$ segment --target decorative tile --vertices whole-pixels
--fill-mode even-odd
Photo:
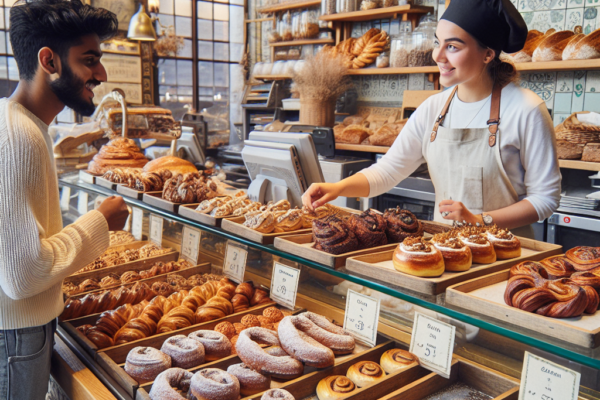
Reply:
[[[518,9],[519,5],[518,6],[519,1],[517,0],[511,0],[511,1],[515,7],[516,8]]]
[[[584,19],[583,17],[584,13],[584,8],[574,8],[572,9],[568,9],[566,13],[565,29],[569,30],[573,30],[578,25],[584,27],[583,23]]]
[[[600,112],[600,93],[585,93],[584,98],[584,110],[587,111]]]
[[[576,8],[583,7],[584,5],[584,0],[568,0],[567,6],[568,10],[570,8]]]
[[[598,12],[598,8],[594,7],[586,7],[584,11],[583,33],[588,34],[595,30],[597,25]]]
[[[586,80],[584,81],[586,82],[585,87],[585,92],[598,93],[600,93],[600,71],[588,71]]]
[[[545,11],[551,9],[557,9],[566,8],[567,0],[520,0],[519,3],[518,10],[522,12],[539,11]]]
[[[423,89],[425,85],[425,74],[409,74],[408,77],[408,90],[423,90]]]
[[[571,115],[569,114],[565,114],[561,113],[557,114],[556,113],[554,114],[553,123],[555,127],[562,123],[567,118]]]
[[[533,12],[523,12],[521,14],[529,30],[533,29],[531,26],[533,20],[534,14]]]
[[[573,91],[571,111],[573,112],[584,111],[584,99],[585,81],[586,75],[585,71],[575,71],[574,74]]]
[[[557,79],[556,92],[560,93],[573,92],[573,82],[574,74],[571,70],[567,72],[557,72]]]
[[[600,0],[587,0],[585,1],[585,5],[586,7],[593,6],[600,6]]]
[[[554,94],[556,87],[556,72],[549,72],[547,73],[530,73],[528,81],[524,81],[526,85],[521,84],[521,86],[529,89],[535,92],[540,98],[546,102],[547,108],[552,109],[554,100]]]
[[[530,22],[527,23],[529,30],[535,29],[539,31],[544,32],[558,24],[558,20],[560,19],[560,15],[551,15],[553,11],[534,11],[532,16]],[[564,28],[564,17],[562,21]]]
[[[572,98],[572,93],[555,93],[554,105],[553,110],[555,114],[558,113],[564,113],[571,114]]]
[[[565,29],[566,19],[566,10],[564,9],[562,10],[553,10],[550,12],[551,22],[551,28],[553,28],[557,30],[558,31],[563,30]]]

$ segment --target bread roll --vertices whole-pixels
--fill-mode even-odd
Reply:
[[[600,162],[600,143],[589,143],[584,147],[582,155],[582,161],[596,162]]]
[[[562,60],[562,53],[571,40],[574,38],[575,34],[571,31],[560,31],[552,34],[544,38],[544,39],[538,46],[533,53],[532,60],[533,62],[556,61]]]
[[[558,159],[575,159],[573,160],[581,159],[584,149],[584,144],[579,144],[571,143],[565,140],[557,140],[557,151]]]
[[[164,156],[156,159],[147,163],[143,168],[144,172],[152,172],[160,170],[165,169],[181,174],[197,172],[199,170],[190,162],[185,160],[178,157],[170,156]]]
[[[344,129],[341,133],[336,135],[334,131],[336,142],[354,144],[359,144],[365,139],[370,136],[371,132],[366,128],[360,125],[350,125]]]
[[[597,29],[588,35],[580,39],[575,43],[570,43],[563,53],[563,59],[567,60],[572,59],[591,59],[600,58],[600,29]]]
[[[445,271],[444,260],[441,252],[435,246],[423,242],[421,238],[415,238],[409,237],[399,244],[394,253],[393,258],[394,268],[399,271],[411,275],[425,277],[433,277],[442,275]]]

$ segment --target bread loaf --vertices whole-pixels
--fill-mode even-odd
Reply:
[[[562,60],[562,54],[565,48],[574,37],[576,35],[571,31],[560,31],[552,34],[545,38],[538,46],[533,53],[532,60],[533,62],[554,61]]]
[[[350,125],[338,134],[334,133],[336,142],[343,143],[356,144],[360,144],[365,139],[370,136],[371,132],[366,128],[360,125]]]
[[[578,40],[575,44],[571,43],[565,49],[563,56],[563,59],[567,60],[574,59],[591,59],[600,58],[600,29],[597,29],[588,35]]]
[[[571,143],[565,140],[557,140],[557,153],[558,159],[569,159],[574,160],[581,159],[584,149],[584,145],[580,144]]]
[[[600,162],[600,143],[589,143],[584,147],[582,157],[582,161],[596,162]]]
[[[143,168],[144,172],[153,172],[165,169],[181,174],[197,172],[197,168],[190,162],[185,160],[178,157],[168,156],[164,156],[156,159],[147,163]]]
[[[587,36],[581,33],[580,33],[575,35],[563,51],[562,58],[563,60],[567,60],[574,59],[574,56],[577,45],[580,41],[586,37]]]
[[[535,30],[530,30],[528,33],[525,45],[524,45],[523,49],[518,52],[509,55],[514,62],[531,62],[531,58],[534,51],[538,46],[544,38],[545,36],[542,32]]]
[[[382,146],[391,146],[399,134],[399,130],[395,130],[395,125],[386,124],[377,130],[369,139],[371,145]]]

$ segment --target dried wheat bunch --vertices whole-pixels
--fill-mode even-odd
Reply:
[[[344,63],[343,58],[328,51],[320,51],[314,56],[309,56],[300,70],[293,73],[294,91],[298,93],[301,98],[305,99],[334,100],[346,91],[352,87],[352,80],[347,76],[348,68]]]

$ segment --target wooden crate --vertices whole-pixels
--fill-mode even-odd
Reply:
[[[457,283],[495,272],[508,269],[514,265],[527,260],[540,260],[562,252],[562,246],[533,240],[526,238],[520,238],[522,249],[521,257],[507,260],[499,260],[491,264],[474,264],[468,271],[460,272],[445,271],[440,277],[419,277],[403,273],[394,269],[393,260],[394,249],[383,252],[352,257],[346,261],[346,269],[353,273],[383,282],[387,284],[412,291],[426,298],[443,294],[448,287]]]
[[[121,184],[119,184],[116,188],[117,193],[121,194],[121,195],[139,200],[142,200],[145,193],[154,194],[162,194],[162,191],[157,191],[145,192],[139,191],[137,190]]]
[[[95,180],[95,184],[102,187],[112,190],[116,190],[117,184],[106,179],[100,176],[97,176]]]
[[[263,244],[274,244],[275,238],[285,236],[303,234],[312,232],[310,228],[297,230],[292,232],[274,233],[270,233],[266,234],[258,232],[256,230],[243,226],[246,218],[242,216],[240,217],[234,217],[223,221],[222,226],[223,230],[233,233],[255,242]]]
[[[143,202],[148,204],[162,209],[176,214],[178,210],[182,203],[175,203],[162,199],[162,192],[158,193],[151,192],[149,193],[144,193],[142,198]],[[189,204],[197,207],[200,203]]]
[[[198,207],[198,204],[187,204],[179,207],[178,214],[182,216],[191,220],[199,222],[210,226],[221,227],[222,221],[230,217],[216,217],[206,214],[202,214],[194,210]]]
[[[585,314],[576,318],[551,318],[528,312],[506,305],[504,301],[504,293],[511,273],[507,270],[474,279],[449,287],[446,293],[446,302],[451,305],[499,320],[503,323],[527,330],[534,336],[544,335],[561,340],[567,343],[592,348],[600,347],[600,312],[590,315]]]
[[[435,373],[432,373],[394,391],[379,400],[421,400],[446,388],[457,382],[463,383],[490,396],[495,400],[517,400],[519,392],[519,381],[515,379],[499,373],[481,365],[470,362],[457,356],[453,361],[449,380]]]

